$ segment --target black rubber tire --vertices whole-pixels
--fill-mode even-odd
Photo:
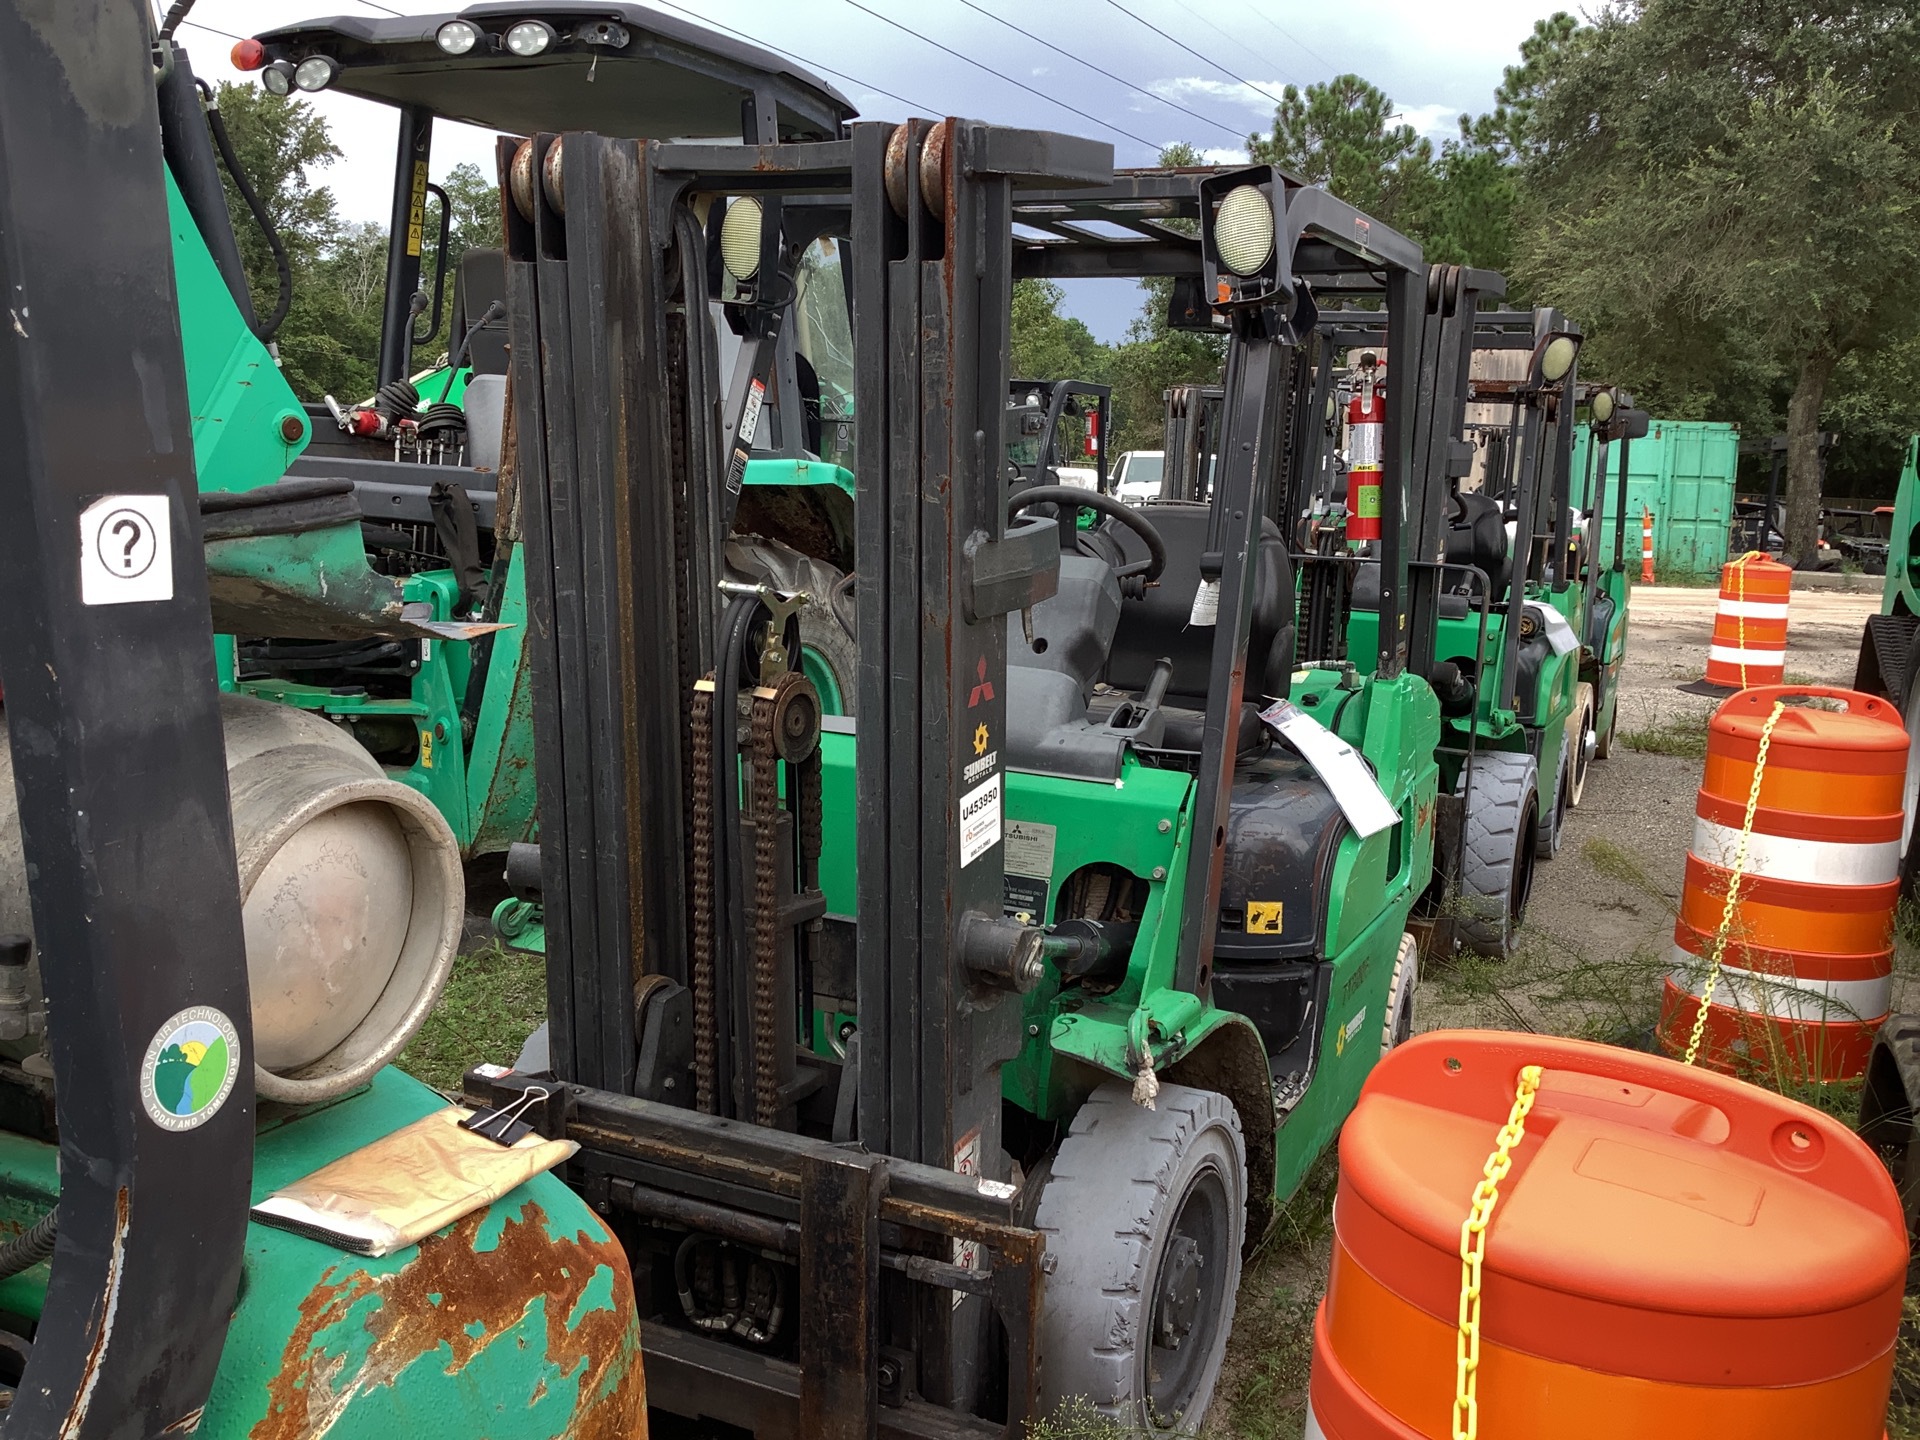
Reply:
[[[1900,870],[1903,897],[1920,898],[1920,844],[1913,843],[1912,836],[1920,833],[1920,819],[1915,818],[1920,811],[1920,732],[1913,727],[1920,722],[1920,633],[1916,633],[1909,646],[1899,699],[1900,713],[1911,737],[1903,795],[1905,812],[1910,828],[1905,834]]]
[[[1618,729],[1619,715],[1619,702],[1617,692],[1618,681],[1616,679],[1616,692],[1612,709],[1607,718],[1605,728],[1597,733],[1594,759],[1601,760],[1609,758],[1612,752]]]
[[[1882,1023],[1870,1055],[1862,1091],[1858,1130],[1864,1140],[1877,1151],[1889,1169],[1898,1190],[1910,1235],[1920,1217],[1920,1131],[1916,1131],[1916,1114],[1920,1114],[1920,1016],[1895,1013]]]
[[[1469,949],[1487,958],[1504,959],[1512,954],[1523,922],[1534,871],[1539,823],[1535,759],[1525,752],[1483,752],[1476,757],[1469,809],[1463,819],[1459,890],[1455,898],[1457,936]]]
[[[823,603],[804,607],[799,614],[800,638],[804,649],[811,652],[833,675],[841,697],[840,713],[851,717],[857,713],[856,693],[858,652],[854,641]]]
[[[1418,970],[1419,955],[1417,942],[1411,934],[1403,933],[1400,940],[1384,1013],[1382,1029],[1382,1057],[1413,1037],[1414,1001],[1419,979]]]
[[[1536,859],[1551,861],[1556,858],[1562,847],[1566,815],[1570,808],[1568,766],[1570,758],[1564,740],[1557,763],[1553,792],[1554,799],[1551,813],[1541,819],[1536,838]]]
[[[1079,1396],[1131,1437],[1197,1434],[1218,1379],[1231,1329],[1245,1236],[1247,1184],[1244,1138],[1236,1109],[1222,1094],[1162,1084],[1152,1111],[1132,1102],[1129,1086],[1109,1081],[1084,1102],[1054,1157],[1033,1221],[1044,1236],[1049,1272],[1037,1330],[1042,1416]],[[1185,1268],[1200,1289],[1186,1343],[1201,1346],[1184,1365],[1177,1349],[1150,1344],[1160,1312],[1154,1303],[1180,1225],[1214,1221],[1204,1226],[1215,1239],[1199,1251],[1200,1265]],[[1174,1381],[1184,1401],[1164,1394],[1172,1414],[1153,1403],[1153,1374]]]
[[[1569,756],[1568,799],[1570,808],[1577,808],[1583,799],[1585,787],[1590,776],[1590,756],[1586,746],[1589,738],[1594,736],[1595,722],[1595,698],[1593,685],[1582,680],[1576,688],[1576,713],[1580,718],[1576,727],[1572,750]]]

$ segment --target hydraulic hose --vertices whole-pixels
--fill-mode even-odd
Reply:
[[[166,13],[160,27],[160,36],[164,39],[169,39],[194,6],[195,0],[176,0]]]
[[[446,403],[455,376],[465,360],[472,340],[478,331],[493,320],[505,315],[505,307],[502,301],[493,300],[479,318],[464,332],[448,363],[448,372],[438,403]]]
[[[49,1258],[53,1253],[57,1236],[57,1207],[45,1214],[31,1227],[0,1248],[0,1281],[14,1276]]]
[[[205,100],[208,123],[225,167],[268,245],[275,262],[278,280],[278,300],[270,315],[254,327],[255,337],[264,343],[271,341],[289,312],[293,294],[293,282],[289,258],[279,233],[239,161],[219,109],[215,92],[205,80],[196,80]],[[191,5],[192,0],[181,0],[169,15],[170,21]]]

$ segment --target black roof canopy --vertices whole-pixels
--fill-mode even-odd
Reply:
[[[259,34],[269,60],[298,61],[323,54],[341,67],[328,89],[396,106],[419,106],[438,116],[512,134],[586,131],[631,138],[742,137],[749,105],[775,115],[781,140],[836,138],[856,111],[836,89],[775,53],[634,3],[569,4],[562,0],[488,1],[453,11],[397,17],[333,16],[280,27]],[[524,20],[543,20],[557,35],[547,52],[528,60],[509,54],[497,43],[509,26]],[[490,38],[465,56],[448,55],[434,41],[439,28],[455,18],[472,22]],[[625,44],[607,43],[608,27],[625,36]]]

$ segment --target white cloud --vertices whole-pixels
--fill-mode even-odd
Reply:
[[[1436,141],[1454,138],[1458,132],[1458,117],[1461,112],[1458,107],[1442,104],[1402,106],[1394,116],[1395,122],[1409,124],[1420,134]]]
[[[1222,165],[1245,164],[1248,158],[1245,149],[1217,147],[1204,148],[1199,151],[1201,162],[1208,165]]]
[[[1238,82],[1182,75],[1149,81],[1147,89],[1161,97],[1186,103],[1196,100],[1214,100],[1245,108],[1255,113],[1264,121],[1269,120],[1276,104],[1274,97],[1284,93],[1285,81],[1259,81],[1258,87]]]
[[[1041,77],[1050,75],[1054,72],[1051,66],[1037,66],[1032,68],[1031,73],[1034,77]]]

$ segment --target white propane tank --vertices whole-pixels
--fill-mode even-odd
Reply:
[[[444,818],[423,795],[390,778],[358,742],[324,719],[287,706],[239,696],[220,696],[251,996],[257,1091],[264,1098],[298,1105],[326,1101],[364,1084],[408,1043],[436,1003],[452,968],[464,921],[464,881],[457,842]],[[0,933],[31,934],[32,926],[10,747],[0,712]],[[26,1039],[0,1045],[16,1058],[41,1048],[44,1038],[35,955]]]

